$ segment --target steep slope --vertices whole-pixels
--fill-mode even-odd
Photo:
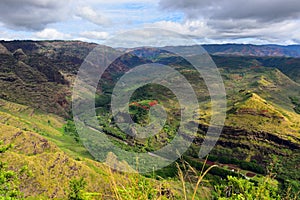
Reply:
[[[65,134],[64,130],[68,126],[62,117],[66,118],[70,117],[70,101],[72,84],[79,67],[86,56],[96,45],[82,42],[47,41],[40,42],[30,41],[0,42],[0,128],[1,132],[0,137],[7,143],[15,143],[15,149],[4,157],[11,165],[16,163],[16,169],[24,165],[33,170],[35,177],[27,179],[32,184],[22,186],[26,195],[33,191],[34,187],[44,188],[36,193],[50,197],[62,197],[67,193],[65,189],[73,175],[77,177],[85,177],[88,181],[90,192],[99,192],[104,195],[112,195],[111,182],[106,181],[111,178],[110,172],[102,165],[91,160],[91,156],[81,144],[74,139],[74,135]],[[297,47],[293,48],[293,52],[285,52],[283,47],[259,47],[251,45],[246,46],[220,45],[210,50],[223,78],[227,94],[228,107],[226,123],[220,139],[211,154],[209,159],[228,164],[238,164],[242,171],[246,169],[259,174],[264,174],[268,165],[278,158],[281,168],[276,171],[282,182],[289,180],[299,181],[300,177],[298,164],[299,159],[300,131],[300,116],[298,109],[300,102],[300,90],[297,72],[299,58],[273,57],[256,57],[266,55],[279,56],[296,55]],[[135,121],[146,125],[148,121],[147,117],[150,104],[155,102],[164,106],[168,114],[167,125],[156,135],[150,138],[140,140],[120,132],[113,119],[110,112],[110,100],[113,87],[122,75],[135,66],[147,63],[157,63],[169,65],[183,74],[191,84],[200,102],[199,120],[195,121],[199,126],[199,131],[192,147],[186,155],[198,160],[198,152],[206,132],[211,115],[211,107],[209,94],[204,81],[187,61],[180,57],[154,48],[137,48],[130,52],[124,49],[125,54],[113,62],[104,74],[99,86],[96,102],[99,125],[104,127],[104,131],[115,144],[128,151],[146,152],[160,148],[171,141],[176,133],[181,113],[176,96],[168,89],[154,85],[148,85],[136,91],[131,98],[130,111]],[[45,177],[51,177],[49,184],[45,184]],[[104,187],[100,189],[100,184],[97,179],[104,183]],[[176,170],[172,167],[173,175]],[[246,57],[241,55],[252,55]]]
[[[96,45],[88,43],[73,41],[75,42],[53,41],[11,41],[7,42],[2,40],[1,45],[1,51],[0,60],[1,66],[0,71],[1,75],[0,84],[1,89],[0,97],[8,100],[30,106],[49,112],[58,114],[62,116],[68,116],[70,109],[70,85],[73,78],[84,59],[88,54]]]
[[[182,195],[167,183],[160,182],[146,178],[137,174],[124,174],[113,171],[104,164],[94,161],[81,144],[72,137],[63,132],[64,121],[61,117],[51,114],[47,114],[40,111],[33,112],[33,108],[0,99],[0,140],[7,144],[13,144],[13,148],[7,152],[0,155],[1,161],[6,163],[9,169],[17,172],[24,168],[26,172],[20,175],[20,189],[26,198],[31,199],[66,199],[70,191],[69,186],[71,180],[78,180],[83,177],[86,184],[84,192],[85,197],[89,199],[114,199],[122,197],[135,198],[142,197],[147,199],[149,195],[157,195],[164,199],[164,195],[157,192],[166,189],[171,193]],[[108,154],[106,161],[120,167],[126,167],[130,170],[127,164],[119,161],[113,154]],[[148,187],[140,188],[140,184],[144,184]],[[124,193],[124,188],[131,190]],[[177,187],[180,183],[174,182]]]
[[[300,83],[300,59],[298,58],[285,58],[264,57],[260,58],[257,58],[257,59],[263,66],[276,68],[278,69],[295,81],[299,83]]]
[[[244,100],[235,103],[231,110],[229,111],[227,123],[229,125],[238,128],[242,128],[246,130],[253,131],[263,131],[267,132],[272,133],[280,137],[292,140],[292,142],[299,143],[300,132],[299,134],[300,126],[299,127],[300,120],[298,114],[283,109],[279,107],[275,104],[269,102],[265,100],[258,95],[254,93],[247,93]]]
[[[299,84],[294,81],[277,69],[263,66],[255,57],[235,57],[213,56],[221,72],[226,87],[228,106],[228,113],[223,131],[217,145],[211,153],[211,157],[218,158],[221,163],[224,162],[234,164],[238,163],[242,169],[250,169],[258,173],[264,174],[268,165],[273,162],[274,157],[278,157],[283,167],[290,170],[286,174],[278,171],[279,177],[298,180],[300,176],[299,172],[292,167],[296,162],[300,147],[300,117],[296,112],[294,103],[291,101],[291,97],[299,97],[300,93],[300,89]],[[210,118],[211,107],[209,95],[206,87],[202,79],[197,78],[197,73],[189,64],[177,56],[159,50],[138,48],[133,51],[138,56],[145,57],[153,62],[167,64],[173,67],[182,73],[190,82],[200,101],[199,120],[195,122],[198,123],[200,128],[199,133],[192,150],[187,153],[188,156],[198,157],[199,146],[202,142],[205,135]],[[165,90],[164,88],[152,85],[144,87],[133,95],[131,101],[131,108],[133,119],[140,119],[141,124],[148,120],[141,114],[147,103],[155,100],[165,107],[168,112],[173,116],[180,116],[177,101],[170,91]],[[121,142],[117,142],[122,148],[138,151],[147,151],[159,148],[170,141],[176,131],[176,126],[170,123],[155,137],[143,141],[121,135],[113,123],[110,115],[104,115],[102,110],[98,112],[100,125],[109,124],[109,133],[112,138],[122,138],[130,145],[125,145]],[[176,123],[177,118],[173,117],[168,122]],[[293,158],[291,162],[285,162],[288,157]],[[116,77],[123,75],[119,74]]]
[[[32,196],[50,198],[59,198],[66,197],[68,192],[69,182],[72,178],[84,177],[88,183],[89,192],[98,192],[102,195],[108,194],[112,194],[108,180],[103,174],[99,173],[99,171],[103,173],[108,172],[106,167],[87,158],[80,157],[81,161],[77,161],[72,157],[61,150],[52,141],[59,143],[55,138],[63,137],[62,128],[64,122],[60,117],[50,114],[45,114],[27,106],[20,105],[2,100],[0,100],[0,131],[1,129],[0,139],[6,144],[14,144],[13,149],[1,156],[1,160],[6,162],[11,169],[17,171],[26,166],[30,173],[26,175],[22,176],[21,189],[25,196]],[[80,150],[80,145],[77,143],[78,153]],[[81,154],[72,152],[74,156]],[[63,142],[66,144],[70,141],[70,139]]]

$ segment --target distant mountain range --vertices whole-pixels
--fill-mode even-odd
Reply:
[[[260,56],[281,57],[300,57],[300,45],[282,45],[268,44],[264,45],[242,44],[233,44],[227,43],[229,44],[205,44],[201,45],[209,54],[216,55],[225,55],[248,56]],[[73,44],[78,43],[84,44],[85,48],[93,48],[98,44],[92,43],[88,43],[77,41],[62,41],[58,40],[52,41],[33,41],[27,40],[5,41],[1,40],[0,43],[0,53],[7,52],[7,49],[2,47],[2,44],[10,50],[14,52],[17,48],[21,48],[25,51],[37,50],[38,48],[48,44],[58,43],[64,42],[69,47]],[[39,44],[41,45],[34,45]],[[21,47],[26,47],[24,48]]]
[[[74,80],[81,65],[89,54],[98,44],[75,41],[0,41],[0,141],[4,140],[4,144],[12,143],[17,147],[3,159],[10,165],[18,169],[25,165],[33,172],[34,176],[23,180],[21,184],[25,197],[41,195],[46,198],[64,198],[70,181],[75,177],[86,177],[88,192],[97,192],[110,196],[114,191],[109,189],[108,185],[113,175],[119,178],[118,182],[127,180],[124,174],[114,174],[101,164],[91,160],[93,158],[82,145],[72,119],[71,103]],[[211,173],[214,180],[218,177],[226,178],[228,174],[235,174],[233,168],[241,169],[241,174],[254,174],[254,181],[260,181],[271,162],[276,164],[276,178],[284,188],[293,182],[295,191],[299,191],[300,167],[300,45],[285,46],[273,45],[223,44],[221,45],[203,45],[218,67],[226,89],[227,101],[227,115],[224,128],[216,146],[210,154],[209,161],[222,163],[222,167]],[[110,64],[99,82],[95,100],[97,119],[105,134],[117,145],[127,151],[151,152],[160,148],[173,139],[176,133],[181,111],[176,96],[167,88],[156,85],[148,85],[139,89],[132,95],[130,109],[133,120],[142,124],[148,124],[148,111],[153,102],[163,105],[169,115],[166,126],[155,136],[138,140],[120,131],[110,113],[110,102],[114,86],[121,76],[136,66],[148,63],[157,63],[170,66],[178,71],[189,81],[199,100],[199,110],[195,111],[200,117],[190,122],[200,125],[195,140],[183,158],[196,166],[202,166],[202,161],[198,159],[198,152],[211,118],[211,108],[210,95],[203,79],[188,61],[172,52],[176,50],[187,50],[193,55],[198,46],[185,47],[175,46],[168,51],[155,48],[115,49],[111,48],[112,52],[125,53]],[[173,177],[177,169],[175,165],[157,172],[158,176]],[[116,163],[124,158],[111,156],[107,158]],[[184,133],[187,138],[189,133]]]
[[[275,57],[273,56],[280,57],[300,57],[300,45],[291,45],[287,46],[273,45],[263,45],[241,44],[213,44],[211,45],[202,45],[203,48],[208,51],[208,53],[215,55],[226,55],[247,56],[266,56]]]
[[[70,97],[70,91],[69,87],[85,57],[98,45],[96,44],[77,41],[0,41],[0,98],[28,105],[50,112],[66,116],[70,109],[70,103],[66,97]],[[211,55],[216,64],[220,68],[248,68],[260,66],[276,68],[280,70],[294,81],[299,83],[300,61],[300,46],[258,45],[228,44],[222,45],[202,45]],[[180,62],[182,66],[189,66],[181,57],[159,57],[160,53],[154,48],[138,48],[124,55],[122,59],[113,63],[112,71],[119,71],[125,72],[129,66],[135,66],[147,62],[158,62],[164,64],[173,65]],[[196,46],[188,48],[198,48]]]

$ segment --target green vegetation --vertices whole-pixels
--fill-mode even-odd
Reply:
[[[64,134],[72,136],[76,142],[80,142],[80,139],[76,129],[75,123],[72,121],[70,120],[69,119],[64,127]]]
[[[24,196],[23,195],[20,190],[19,185],[19,179],[18,174],[13,171],[6,169],[8,168],[4,162],[0,161],[0,199],[7,200],[11,200],[20,199]],[[0,156],[6,152],[6,151],[12,147],[12,145],[8,145],[4,146],[1,144],[4,142],[0,141]],[[19,172],[21,173],[24,171],[22,170]]]
[[[228,176],[226,185],[219,185],[215,187],[216,192],[217,194],[217,198],[221,200],[226,199],[236,200],[239,199],[263,199],[267,200],[272,199],[280,199],[282,198],[278,195],[276,185],[274,186],[272,182],[267,178],[266,178],[256,186],[255,185],[255,184],[245,179],[236,177]]]
[[[79,178],[81,179],[76,180],[78,179],[72,179],[70,182],[70,187],[69,185],[70,191],[68,197],[69,200],[85,200],[86,198],[84,197],[83,190],[85,189],[86,185],[86,183],[83,178]]]
[[[290,97],[291,101],[294,105],[295,106],[294,109],[296,113],[300,114],[300,99],[296,97]]]
[[[139,139],[127,135],[120,130],[110,112],[110,101],[112,90],[117,80],[132,67],[149,62],[167,64],[182,73],[191,84],[198,98],[200,109],[194,112],[198,119],[190,122],[200,125],[195,140],[183,157],[165,168],[146,174],[122,173],[112,170],[102,163],[96,162],[83,145],[71,116],[71,87],[78,69],[84,58],[95,45],[81,42],[46,41],[41,42],[27,41],[1,42],[0,63],[0,140],[4,140],[4,145],[0,149],[0,199],[18,198],[35,199],[194,199],[298,199],[300,187],[299,159],[300,155],[300,123],[299,58],[241,56],[235,52],[235,56],[221,55],[216,47],[210,50],[217,53],[213,58],[219,68],[226,87],[228,106],[226,122],[221,137],[207,159],[198,159],[198,153],[211,118],[211,106],[209,94],[204,81],[188,62],[173,54],[151,48],[135,49],[133,53],[127,53],[116,60],[104,74],[100,82],[95,99],[96,112],[99,125],[112,142],[127,151],[144,152],[154,151],[171,142],[178,130],[181,114],[185,108],[180,108],[177,98],[168,88],[154,84],[148,84],[135,91],[130,100],[129,111],[133,121],[143,126],[150,124],[149,110],[158,104],[164,107],[167,114],[166,122],[161,130],[155,135],[146,139]],[[109,154],[105,157],[117,166],[128,167],[121,156]],[[246,50],[251,55],[257,55],[251,47],[237,47]],[[271,163],[275,163],[271,174],[268,167]],[[7,147],[12,143],[16,146],[7,152]],[[23,171],[30,171],[29,175]]]

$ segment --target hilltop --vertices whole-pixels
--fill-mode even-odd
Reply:
[[[32,195],[48,198],[53,197],[66,198],[69,182],[74,178],[84,177],[88,186],[88,193],[95,193],[104,198],[118,194],[129,195],[123,188],[130,188],[138,195],[139,184],[149,185],[141,188],[156,188],[151,195],[165,189],[180,199],[182,194],[175,164],[169,166],[150,175],[140,176],[113,172],[103,164],[96,161],[83,146],[72,120],[71,104],[72,88],[78,70],[85,58],[97,45],[78,41],[0,41],[0,139],[6,144],[13,143],[15,148],[1,156],[15,172],[25,164],[32,172],[33,177],[24,177],[21,187],[26,197]],[[233,170],[238,169],[243,175],[254,174],[253,181],[260,181],[268,172],[268,166],[276,161],[277,167],[275,171],[281,189],[286,189],[290,183],[296,191],[300,187],[297,183],[300,179],[299,167],[300,143],[300,81],[299,77],[300,63],[300,53],[299,46],[287,46],[267,45],[262,46],[229,44],[225,45],[202,45],[210,53],[220,72],[225,85],[227,97],[227,116],[220,139],[208,158],[211,164],[218,163],[221,167],[209,174],[209,180],[214,182],[205,185],[204,194],[214,190],[213,185],[221,182],[228,175],[239,175]],[[179,56],[161,49],[140,47],[133,49],[111,49],[112,51],[125,53],[109,65],[98,85],[96,97],[96,110],[98,123],[110,140],[124,150],[138,152],[152,152],[169,143],[176,136],[181,113],[177,97],[168,89],[158,85],[147,85],[135,91],[130,100],[129,109],[133,120],[143,126],[149,122],[148,113],[151,106],[163,105],[168,115],[166,123],[162,130],[154,136],[146,139],[137,139],[122,133],[115,123],[110,111],[110,100],[114,86],[121,76],[136,66],[147,63],[156,63],[168,65],[180,72],[191,84],[199,101],[200,109],[195,111],[199,119],[189,122],[197,125],[199,128],[192,145],[182,158],[198,169],[204,161],[198,158],[198,153],[208,128],[211,117],[211,106],[209,93],[204,81],[190,63]],[[112,162],[127,166],[121,159],[110,155]]]

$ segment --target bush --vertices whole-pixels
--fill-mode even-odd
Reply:
[[[281,198],[277,192],[277,186],[273,185],[272,182],[273,180],[268,176],[266,176],[263,180],[259,182],[257,186],[253,183],[248,180],[241,178],[230,176],[227,177],[227,182],[224,184],[219,185],[215,186],[215,197],[220,200],[225,199],[237,200],[242,199],[259,199],[264,200],[277,199],[281,199]]]
[[[19,188],[19,180],[18,176],[15,172],[8,170],[6,164],[0,161],[0,199],[9,200],[21,199],[23,195],[20,191]],[[1,141],[0,144],[0,154],[1,154],[5,153],[8,149],[12,147],[12,145],[5,146],[1,145],[2,143]]]
[[[74,121],[68,120],[66,125],[64,127],[64,134],[69,135],[74,137],[74,139],[76,142],[80,142],[79,134],[78,134]]]
[[[82,178],[78,179],[75,179],[71,180],[69,186],[70,192],[68,196],[68,199],[71,200],[84,200],[87,198],[85,198],[83,190],[85,189],[86,185],[86,183],[84,179]]]

